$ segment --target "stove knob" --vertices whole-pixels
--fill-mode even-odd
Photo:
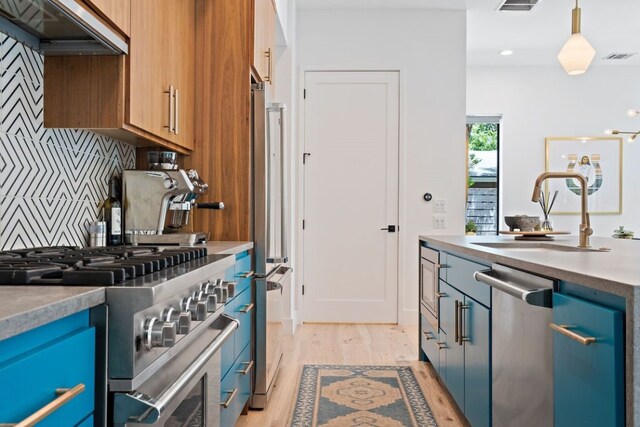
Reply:
[[[201,321],[205,320],[208,311],[207,302],[205,301],[199,301],[189,297],[183,299],[182,308],[186,311],[190,312],[191,316],[191,320],[197,321]]]
[[[224,304],[227,302],[228,298],[228,290],[227,288],[222,286],[223,285],[217,285],[214,290],[215,294],[216,295],[219,302]]]
[[[174,345],[176,338],[176,324],[173,322],[164,322],[155,317],[145,319],[144,336],[144,345],[147,350],[152,350],[153,348],[164,347],[171,347]]]
[[[222,282],[222,286],[225,287],[226,287],[228,296],[228,298],[233,298],[235,294],[235,287],[237,286],[237,282],[228,282],[224,281],[226,282]]]
[[[187,334],[190,329],[191,317],[191,313],[187,311],[180,311],[176,310],[171,306],[164,311],[163,315],[163,319],[167,322],[172,322],[176,323],[177,327],[177,334]]]
[[[216,295],[211,295],[202,290],[194,292],[193,298],[198,301],[203,301],[207,303],[207,308],[208,312],[215,312],[217,304],[217,299]]]

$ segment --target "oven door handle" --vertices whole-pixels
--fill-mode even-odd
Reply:
[[[114,422],[124,424],[132,422],[146,424],[155,424],[162,415],[165,409],[168,405],[187,385],[207,363],[212,356],[219,350],[224,343],[234,332],[238,328],[240,324],[238,320],[223,313],[220,317],[225,320],[225,325],[222,331],[211,344],[185,372],[179,377],[177,381],[158,398],[154,398],[139,392],[123,393],[116,394],[114,400]]]

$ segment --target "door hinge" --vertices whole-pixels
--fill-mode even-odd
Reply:
[[[307,93],[306,89],[303,89],[303,99],[306,99],[306,93]]]
[[[304,231],[306,223],[304,219],[302,221],[302,228]]]
[[[306,294],[305,293],[305,287],[306,286],[302,285],[302,295]]]

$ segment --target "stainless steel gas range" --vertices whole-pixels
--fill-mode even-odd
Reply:
[[[106,285],[105,317],[99,316],[96,324],[102,332],[105,348],[102,378],[106,416],[102,419],[107,425],[124,426],[143,425],[205,427],[219,426],[220,386],[220,347],[239,325],[237,320],[223,314],[225,300],[233,295],[235,284],[223,280],[225,270],[235,264],[234,256],[208,255],[205,247],[171,248],[110,247],[81,249],[65,248],[38,248],[0,253],[0,284],[69,285]]]

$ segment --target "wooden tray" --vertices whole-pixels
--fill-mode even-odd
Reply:
[[[541,231],[499,231],[499,234],[510,235],[514,235],[516,240],[553,240],[555,235],[567,235],[572,233],[566,231]]]

